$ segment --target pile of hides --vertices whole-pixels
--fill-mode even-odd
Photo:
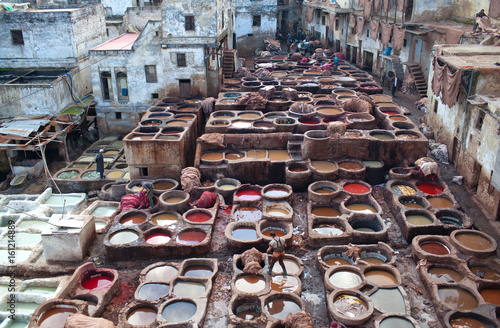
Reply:
[[[371,106],[370,112],[372,111],[375,106],[375,103],[374,103],[372,98],[368,95],[364,93],[359,93],[359,94],[358,98],[368,102]]]
[[[368,101],[357,98],[350,98],[346,100],[340,105],[343,107],[344,111],[356,113],[370,113],[372,107],[370,103]]]
[[[260,54],[261,57],[269,57],[273,55],[268,51],[262,51]]]
[[[204,134],[197,139],[197,143],[202,143],[210,145],[215,145],[224,148],[225,146],[224,135],[219,133],[207,133],[209,134]]]
[[[241,66],[243,67],[240,67],[234,72],[233,77],[235,78],[252,77],[253,77],[253,75],[248,68]]]
[[[260,78],[264,77],[271,76],[271,72],[266,68],[262,67],[264,68],[259,68],[255,71],[254,76]],[[272,63],[271,65],[271,70],[272,68]]]
[[[275,90],[276,90],[274,86],[267,86],[260,89],[259,92],[264,98],[268,100],[274,98],[275,94]]]
[[[261,110],[265,109],[267,101],[261,94],[257,93],[253,92],[255,93],[246,94],[241,97],[238,102],[238,105],[246,105],[248,109],[255,110]]]
[[[345,54],[341,52],[335,52],[334,55],[335,56],[340,60],[345,60]]]
[[[346,131],[346,124],[343,122],[339,122],[335,121],[333,122],[329,122],[325,134],[326,137],[330,137],[337,138],[344,136],[344,135]]]
[[[294,101],[298,99],[298,93],[296,89],[290,88],[283,88],[282,91],[282,97],[288,100]]]
[[[200,197],[195,203],[196,207],[201,208],[210,208],[214,206],[217,200],[218,195],[215,193],[207,191],[204,191]]]
[[[314,328],[314,326],[311,319],[310,314],[304,311],[300,311],[293,314],[289,313],[283,322],[284,327],[287,328]]]
[[[447,165],[449,164],[448,150],[446,145],[445,144],[435,143],[430,143],[429,147],[431,150],[431,154],[440,162]]]
[[[122,197],[120,203],[120,209],[121,211],[130,209],[134,209],[149,208],[150,204],[149,203],[148,195],[147,197],[145,190],[141,190],[139,194],[128,194]]]
[[[295,103],[291,105],[289,109],[290,111],[291,112],[299,114],[308,114],[313,113],[314,109],[314,106],[310,104],[308,104],[301,102],[295,102]]]
[[[293,61],[297,61],[302,60],[303,57],[301,53],[299,52],[295,52],[297,53],[293,53],[290,58]]]
[[[200,172],[197,168],[193,167],[187,167],[181,170],[181,177],[180,177],[182,189],[186,192],[189,193],[195,188],[201,186],[201,182],[200,181],[201,177],[201,173]]]
[[[115,328],[116,326],[110,321],[106,319],[102,318],[89,317],[82,314],[75,314],[68,317],[64,325],[64,328]]]
[[[416,88],[415,80],[412,74],[406,74],[404,78],[402,87],[401,89],[404,94],[414,95],[418,93],[417,86]]]
[[[257,275],[261,274],[262,272],[262,268],[260,265],[261,262],[264,261],[264,254],[263,254],[255,248],[253,248],[244,252],[241,257],[241,261],[243,266],[243,272],[248,274]]]
[[[282,51],[281,46],[279,41],[268,38],[267,39],[263,41],[265,45],[267,50],[271,52],[280,52]]]

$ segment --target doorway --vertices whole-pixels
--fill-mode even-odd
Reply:
[[[191,80],[189,79],[180,79],[179,82],[179,93],[180,97],[185,98],[190,98],[191,96]]]
[[[364,54],[364,62],[363,69],[371,73],[373,70],[373,53],[365,51]]]
[[[413,61],[417,63],[420,63],[420,58],[422,47],[422,43],[423,43],[422,39],[418,38],[417,37],[414,41],[413,48]]]

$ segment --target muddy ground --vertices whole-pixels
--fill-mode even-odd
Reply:
[[[307,193],[294,193],[291,204],[294,209],[294,245],[287,252],[301,258],[305,267],[302,279],[303,286],[302,297],[306,304],[306,309],[311,315],[316,327],[325,327],[329,324],[322,276],[316,262],[317,248],[307,246],[306,217]],[[416,264],[411,255],[411,248],[404,239],[382,196],[382,186],[375,186],[374,196],[383,208],[383,217],[388,227],[389,238],[387,243],[394,249],[397,257],[397,268],[401,274],[404,288],[410,298],[411,308],[411,316],[419,322],[422,328],[432,327],[440,327],[434,308],[416,270]],[[233,251],[228,246],[223,233],[229,220],[229,212],[220,209],[215,226],[210,252],[202,257],[217,258],[219,262],[219,271],[214,283],[204,327],[227,327],[227,306],[231,296],[230,286],[232,273],[232,261]],[[100,235],[92,247],[86,260],[95,262],[99,266],[118,270],[120,274],[121,290],[106,309],[103,316],[117,324],[119,311],[133,299],[133,295],[139,283],[138,278],[140,271],[150,264],[161,261],[182,260],[170,258],[157,258],[144,261],[106,262],[102,240],[105,235]],[[491,234],[499,242],[498,223],[489,221],[484,216],[465,187],[452,183],[451,179],[457,174],[452,165],[441,165],[441,175],[466,214],[474,220],[474,227]],[[411,119],[417,124],[424,113],[416,108],[414,103],[418,98],[414,96],[408,96],[398,92],[394,100],[409,110]],[[45,188],[45,177],[41,177],[38,181],[31,181],[24,190],[7,189],[4,193],[41,193]],[[50,168],[53,173],[64,166],[64,162],[50,161]],[[67,266],[61,272],[69,270]],[[388,94],[388,90],[383,91]]]

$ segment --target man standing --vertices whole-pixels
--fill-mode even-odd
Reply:
[[[338,67],[339,59],[335,54],[334,56],[334,71],[337,71]]]
[[[475,15],[475,19],[473,27],[473,32],[475,32],[478,26],[478,19],[480,19],[484,17],[488,17],[485,13],[484,9],[480,9],[482,10]]]
[[[270,235],[273,239],[269,243],[269,247],[266,252],[268,253],[272,251],[272,256],[271,261],[269,265],[268,273],[270,274],[272,273],[272,269],[275,263],[278,262],[282,268],[283,272],[283,275],[287,275],[286,267],[283,260],[285,255],[285,239],[282,237],[276,237],[275,231],[270,231]]]
[[[398,80],[397,74],[395,74],[391,81],[392,91],[392,97],[395,97],[395,94],[398,84],[399,81]]]
[[[149,207],[151,210],[154,206],[154,196],[153,198],[154,192],[154,185],[152,182],[148,181],[143,181],[141,184],[145,191],[147,195],[149,203]]]
[[[104,162],[103,155],[102,155],[104,151],[103,149],[100,149],[95,159],[96,165],[96,171],[100,173],[100,178],[103,179],[104,177],[104,173],[103,175],[104,169]]]

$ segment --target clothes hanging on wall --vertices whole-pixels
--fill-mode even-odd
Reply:
[[[335,28],[334,24],[335,26],[335,13],[330,12],[329,15],[329,26],[331,31],[334,31]]]
[[[392,24],[387,24],[383,22],[380,22],[382,31],[381,41],[383,46],[386,47],[389,45],[389,41],[391,36],[392,30]]]
[[[404,0],[397,0],[397,11],[402,12],[405,10],[406,1]]]
[[[463,70],[459,69],[454,73],[451,73],[448,65],[445,71],[444,79],[441,90],[443,103],[447,105],[448,107],[452,107],[456,102],[459,91],[463,73]]]
[[[381,0],[374,0],[374,9],[373,7],[374,12],[378,14],[380,9]]]
[[[363,17],[357,17],[356,30],[356,34],[358,37],[362,35],[364,26],[364,21]]]
[[[307,22],[310,23],[313,21],[314,9],[313,7],[307,7]]]
[[[448,44],[457,44],[459,43],[461,38],[464,33],[464,31],[456,29],[454,29],[448,28],[445,35],[445,43]]]
[[[365,2],[363,12],[363,16],[365,21],[369,21],[371,18],[373,2],[373,0],[365,0]]]
[[[443,74],[445,70],[447,67],[447,65],[442,65],[444,66],[439,65],[437,58],[437,56],[435,56],[433,60],[433,76],[431,84],[432,91],[435,96],[439,96],[441,90],[441,86],[443,81]]]
[[[378,37],[379,23],[378,21],[373,21],[373,19],[370,23],[370,37],[374,40],[376,41]]]
[[[389,0],[382,0],[383,2],[383,13],[387,13],[389,9]]]

